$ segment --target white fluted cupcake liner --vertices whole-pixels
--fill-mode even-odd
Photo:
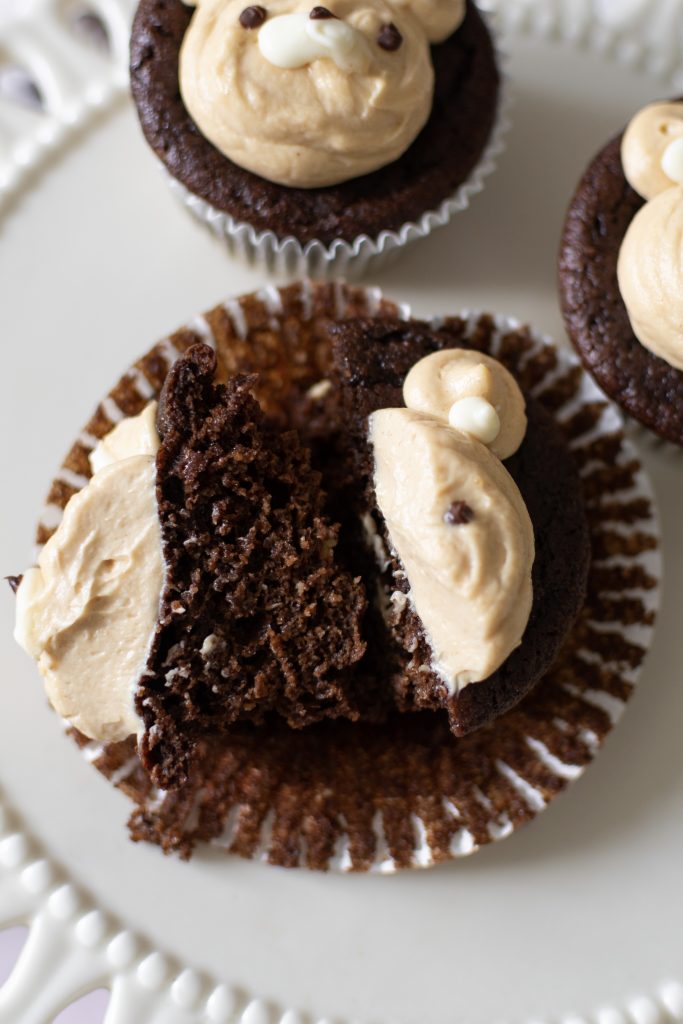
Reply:
[[[447,225],[456,214],[468,208],[473,197],[484,189],[486,180],[495,171],[499,158],[505,147],[505,136],[510,126],[510,91],[505,69],[505,55],[500,46],[493,17],[482,11],[494,44],[497,64],[501,78],[497,112],[489,139],[479,161],[466,180],[437,209],[425,212],[417,221],[405,223],[399,230],[384,230],[374,237],[361,233],[351,242],[339,238],[328,244],[315,239],[303,244],[292,236],[281,237],[271,230],[258,230],[248,223],[239,221],[190,191],[161,165],[172,193],[191,214],[225,244],[229,253],[254,266],[283,277],[309,277],[319,279],[342,278],[357,279],[375,271],[397,257],[408,244],[429,236],[434,229]]]

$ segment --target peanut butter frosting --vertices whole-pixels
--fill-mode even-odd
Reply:
[[[683,187],[670,187],[645,204],[637,213],[629,226],[621,246],[617,267],[619,287],[636,337],[647,348],[679,370],[683,370]]]
[[[409,9],[415,16],[422,26],[430,43],[438,43],[443,41],[455,32],[464,19],[466,8],[465,0],[390,0],[395,7]]]
[[[403,395],[407,407],[447,422],[454,403],[460,403],[453,416],[460,420],[452,426],[462,425],[467,430],[467,422],[459,417],[465,408],[473,409],[471,398],[483,400],[495,411],[498,427],[494,435],[481,438],[501,460],[516,452],[524,437],[527,425],[524,398],[515,380],[500,362],[487,355],[464,349],[451,349],[434,353],[422,359],[411,368],[404,382]],[[467,407],[459,405],[467,400]]]
[[[327,186],[368,173],[396,160],[412,143],[428,119],[432,105],[434,77],[427,34],[413,7],[423,19],[428,6],[442,30],[445,3],[407,3],[398,5],[381,0],[336,0],[331,9],[313,7],[309,0],[271,0],[266,7],[248,8],[259,13],[247,18],[243,0],[200,0],[184,39],[180,55],[180,86],[184,104],[203,135],[226,157],[248,170],[280,185],[313,188]],[[458,13],[450,9],[451,21]]]
[[[160,441],[156,425],[157,401],[151,401],[139,415],[125,418],[100,440],[95,449],[90,453],[89,460],[93,474],[109,465],[134,455],[148,455],[155,456],[160,445]]]
[[[496,439],[503,437],[501,449],[511,455],[522,441],[526,427],[524,400],[514,379],[493,359],[460,350],[449,350],[428,356],[413,367],[404,384],[405,409],[381,409],[370,416],[370,436],[375,458],[375,492],[393,545],[405,569],[410,586],[408,599],[421,621],[433,652],[433,666],[451,694],[492,674],[521,641],[532,606],[533,527],[519,489],[492,449]],[[481,392],[498,400],[498,410]]]
[[[648,201],[675,184],[683,184],[681,180],[669,176],[665,169],[665,153],[672,142],[683,137],[683,102],[649,104],[632,118],[623,135],[621,147],[621,158],[625,176],[631,187]]]
[[[27,570],[17,591],[15,639],[37,661],[49,700],[57,712],[86,736],[104,742],[121,741],[143,728],[134,706],[134,693],[146,663],[158,614],[164,575],[160,525],[157,513],[155,459],[148,449],[154,442],[151,405],[141,416],[122,421],[90,457],[100,467],[86,486],[69,500],[60,526],[41,551],[37,567]]]
[[[647,106],[634,117],[624,133],[621,149],[622,166],[628,182],[647,201],[634,217],[623,239],[619,254],[617,270],[619,287],[634,333],[642,345],[676,369],[683,370],[683,187],[683,103],[658,103]]]

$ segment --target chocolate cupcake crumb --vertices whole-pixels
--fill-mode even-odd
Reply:
[[[293,729],[333,716],[359,717],[351,669],[364,655],[363,619],[367,602],[362,584],[338,564],[335,552],[340,527],[324,515],[325,494],[319,473],[311,468],[309,454],[295,433],[269,426],[251,392],[256,377],[237,374],[224,385],[215,383],[216,355],[207,345],[197,345],[171,369],[161,393],[157,420],[162,442],[157,458],[157,496],[166,573],[157,627],[147,665],[136,694],[136,707],[147,728],[141,743],[142,761],[157,783],[169,789],[186,782],[189,761],[198,742],[245,719],[260,722],[270,713],[280,714]]]

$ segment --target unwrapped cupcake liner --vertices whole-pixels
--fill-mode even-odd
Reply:
[[[375,237],[360,233],[352,242],[337,238],[329,245],[315,239],[303,244],[292,236],[281,237],[271,230],[258,230],[220,210],[192,192],[160,165],[171,191],[184,206],[219,239],[226,245],[230,254],[243,260],[249,265],[267,270],[271,274],[286,277],[325,279],[341,277],[355,279],[365,276],[392,261],[411,242],[428,237],[434,229],[448,224],[454,215],[468,208],[473,197],[484,189],[486,180],[494,171],[505,146],[504,138],[510,126],[511,99],[505,68],[505,56],[499,45],[492,14],[481,11],[494,43],[497,65],[501,76],[497,113],[489,139],[479,161],[465,181],[434,210],[427,211],[416,221],[406,222],[399,230],[384,230]]]
[[[652,637],[659,596],[659,530],[652,490],[633,447],[624,437],[620,415],[582,369],[576,357],[513,319],[464,313],[465,334],[476,347],[500,359],[560,424],[576,459],[583,484],[592,548],[588,595],[582,612],[553,668],[517,707],[477,732],[457,740],[448,730],[447,715],[437,712],[395,716],[383,726],[335,721],[295,731],[282,724],[239,728],[230,737],[206,746],[194,775],[182,789],[167,793],[153,787],[137,757],[134,739],[102,746],[70,730],[90,762],[135,802],[131,834],[187,856],[196,843],[207,842],[234,854],[285,866],[385,873],[461,857],[508,835],[532,819],[585,770],[620,717],[635,686]],[[159,343],[126,373],[99,406],[70,451],[52,486],[37,540],[43,544],[57,526],[67,500],[88,480],[88,453],[122,416],[137,414],[159,391],[171,364],[199,339],[214,345],[222,372],[260,372],[263,383],[301,389],[319,381],[325,372],[322,340],[327,322],[350,316],[410,316],[409,308],[386,301],[378,289],[306,282],[229,300]]]

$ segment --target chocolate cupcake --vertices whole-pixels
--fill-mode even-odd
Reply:
[[[626,129],[606,145],[588,167],[571,202],[564,227],[559,260],[559,292],[567,331],[583,362],[609,397],[615,400],[627,414],[660,438],[679,446],[683,443],[683,260],[679,247],[683,210],[683,102],[652,103],[637,114]]]
[[[315,274],[355,272],[448,221],[482,186],[500,146],[500,76],[490,30],[472,0],[367,0],[362,6],[341,0],[328,9],[293,0],[275,0],[271,5],[246,7],[235,0],[202,0],[195,12],[180,0],[141,0],[134,22],[131,49],[131,86],[145,137],[169,173],[171,185],[188,207],[235,251],[279,270]]]
[[[49,494],[52,507],[66,509],[59,529],[39,529],[43,578],[56,549],[81,568],[97,563],[86,614],[69,617],[71,573],[60,606],[40,601],[42,582],[31,569],[17,588],[21,640],[44,636],[39,662],[59,700],[72,696],[72,734],[94,763],[137,802],[131,834],[187,855],[197,840],[217,840],[237,852],[283,864],[364,869],[420,865],[471,851],[531,817],[589,762],[632,688],[653,619],[657,579],[652,511],[642,475],[613,418],[577,368],[523,328],[484,316],[428,324],[397,319],[398,311],[375,292],[311,285],[268,291],[221,306],[160,344],[127,373],[98,410],[66,460],[71,472],[93,477],[81,493],[59,480]],[[127,623],[152,608],[152,621],[134,631],[140,643],[120,643],[107,658],[134,687],[74,692],[60,666],[87,624]],[[393,501],[386,477],[410,476],[415,464],[436,469],[419,480],[416,550],[404,543],[406,503]],[[446,641],[419,581],[421,567],[433,576],[467,626]],[[82,711],[102,709],[117,691],[136,723],[119,714],[120,730],[99,735]],[[105,491],[114,514],[106,521],[95,511],[85,558],[76,513]],[[135,579],[135,565],[145,566],[157,603],[111,581]],[[447,564],[456,550],[473,569],[439,576],[430,562],[430,545]],[[113,522],[130,538],[118,563],[110,546]],[[397,421],[409,431],[398,446],[391,441]],[[588,546],[593,550],[587,591]]]

